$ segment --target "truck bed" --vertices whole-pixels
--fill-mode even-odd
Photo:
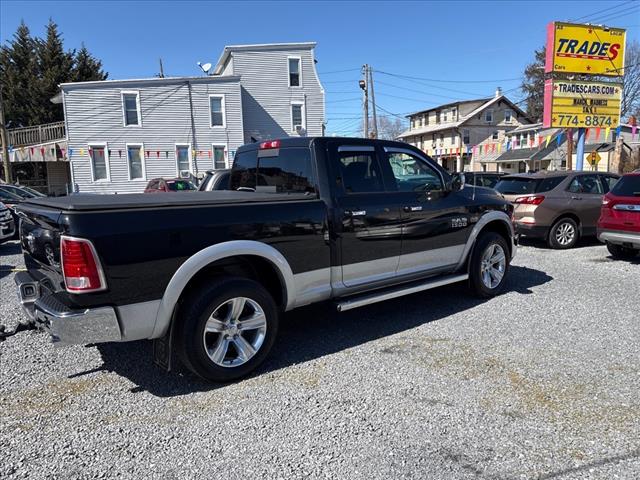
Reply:
[[[220,191],[202,192],[189,192],[162,193],[152,194],[81,194],[59,197],[46,197],[30,199],[22,204],[25,208],[31,205],[66,211],[94,211],[132,209],[144,209],[162,207],[181,207],[223,204],[279,202],[309,199],[313,199],[317,197],[304,194],[289,194],[229,191]]]

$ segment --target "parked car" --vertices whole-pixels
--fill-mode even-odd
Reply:
[[[144,193],[163,193],[174,192],[193,191],[197,190],[196,186],[189,180],[178,178],[169,179],[157,178],[150,181],[144,191]]]
[[[525,236],[544,239],[550,247],[558,249],[567,249],[575,246],[580,237],[596,235],[596,228],[603,195],[608,192],[618,179],[618,175],[607,173],[568,171],[559,172],[542,172],[509,175],[502,178],[496,186],[496,190],[501,193],[514,204],[514,220],[517,234]]]
[[[231,169],[226,169],[222,170],[208,170],[205,175],[198,189],[200,191],[227,190],[229,186],[229,182],[231,173]]]
[[[634,258],[640,251],[640,170],[623,176],[603,198],[600,217],[598,223],[598,239],[605,243],[611,255],[615,258]]]
[[[490,188],[494,188],[498,182],[505,174],[500,172],[464,172],[465,178],[466,183],[470,185]]]
[[[0,202],[0,244],[14,237],[15,235],[16,225],[12,216],[11,211],[4,203]]]
[[[170,193],[163,195],[99,195],[33,199],[20,206],[22,243],[26,269],[15,276],[21,301],[29,315],[57,341],[66,344],[154,339],[155,362],[170,369],[174,352],[191,371],[212,381],[228,381],[248,374],[264,360],[275,340],[281,312],[332,299],[339,312],[448,284],[467,281],[472,292],[486,299],[502,291],[516,247],[511,216],[514,207],[493,190],[465,188],[459,177],[453,177],[420,150],[400,142],[366,139],[294,137],[246,145],[238,149],[232,170],[229,191]],[[53,262],[40,253],[44,229],[55,239]]]
[[[14,225],[16,226],[19,224],[18,220],[18,216],[16,211],[16,207],[24,201],[24,198],[17,195],[7,190],[0,188],[0,200],[9,210],[13,220]],[[19,229],[15,228],[12,238],[18,238],[18,230]],[[1,187],[7,186],[4,183]]]
[[[8,192],[20,197],[24,199],[29,198],[42,197],[47,196],[39,192],[28,187],[6,184],[0,184],[0,189]]]

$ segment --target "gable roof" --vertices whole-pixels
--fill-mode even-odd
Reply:
[[[291,43],[280,43],[258,44],[234,45],[225,46],[221,55],[217,62],[213,71],[215,75],[220,75],[231,53],[235,51],[258,51],[281,50],[306,50],[315,48],[317,42],[293,42]]]
[[[504,101],[524,119],[529,122],[532,123],[530,119],[524,111],[513,102],[503,95],[499,95],[490,99],[484,99],[486,103],[484,103],[468,114],[462,117],[457,121],[426,126],[418,129],[407,130],[398,136],[398,138],[404,138],[416,135],[422,135],[435,132],[459,127],[475,116],[482,112],[482,111],[500,101]],[[454,103],[446,104],[434,109],[425,110],[424,112],[436,110],[451,105],[458,105],[462,103],[478,101],[479,100],[471,100],[469,101],[463,101]]]

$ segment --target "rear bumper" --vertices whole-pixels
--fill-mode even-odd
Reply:
[[[640,249],[640,233],[605,230],[598,230],[598,238],[601,242],[630,247]]]
[[[515,222],[515,230],[518,235],[534,238],[546,238],[548,231],[548,227],[541,226],[530,224]]]
[[[61,345],[96,343],[120,341],[122,337],[121,331],[115,309],[111,307],[103,307],[77,310],[70,308],[61,302],[27,272],[19,272],[15,277],[19,298],[24,310],[37,325],[50,334],[54,343]]]

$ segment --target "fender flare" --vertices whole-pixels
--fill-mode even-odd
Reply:
[[[492,222],[497,221],[503,222],[510,231],[512,239],[515,235],[514,227],[509,216],[505,212],[497,210],[493,210],[483,214],[473,228],[465,246],[464,250],[458,265],[457,265],[456,270],[461,269],[466,263],[478,236],[485,226]],[[513,250],[511,256],[512,259],[515,254],[515,245],[512,245]]]
[[[261,242],[245,240],[237,240],[225,242],[210,246],[199,251],[187,259],[174,274],[168,284],[159,305],[151,338],[159,338],[165,334],[170,324],[177,301],[191,278],[203,268],[221,259],[237,256],[246,255],[259,256],[269,261],[276,269],[285,288],[285,300],[286,310],[292,308],[294,300],[293,295],[295,290],[293,273],[289,264],[283,255],[273,247]]]

